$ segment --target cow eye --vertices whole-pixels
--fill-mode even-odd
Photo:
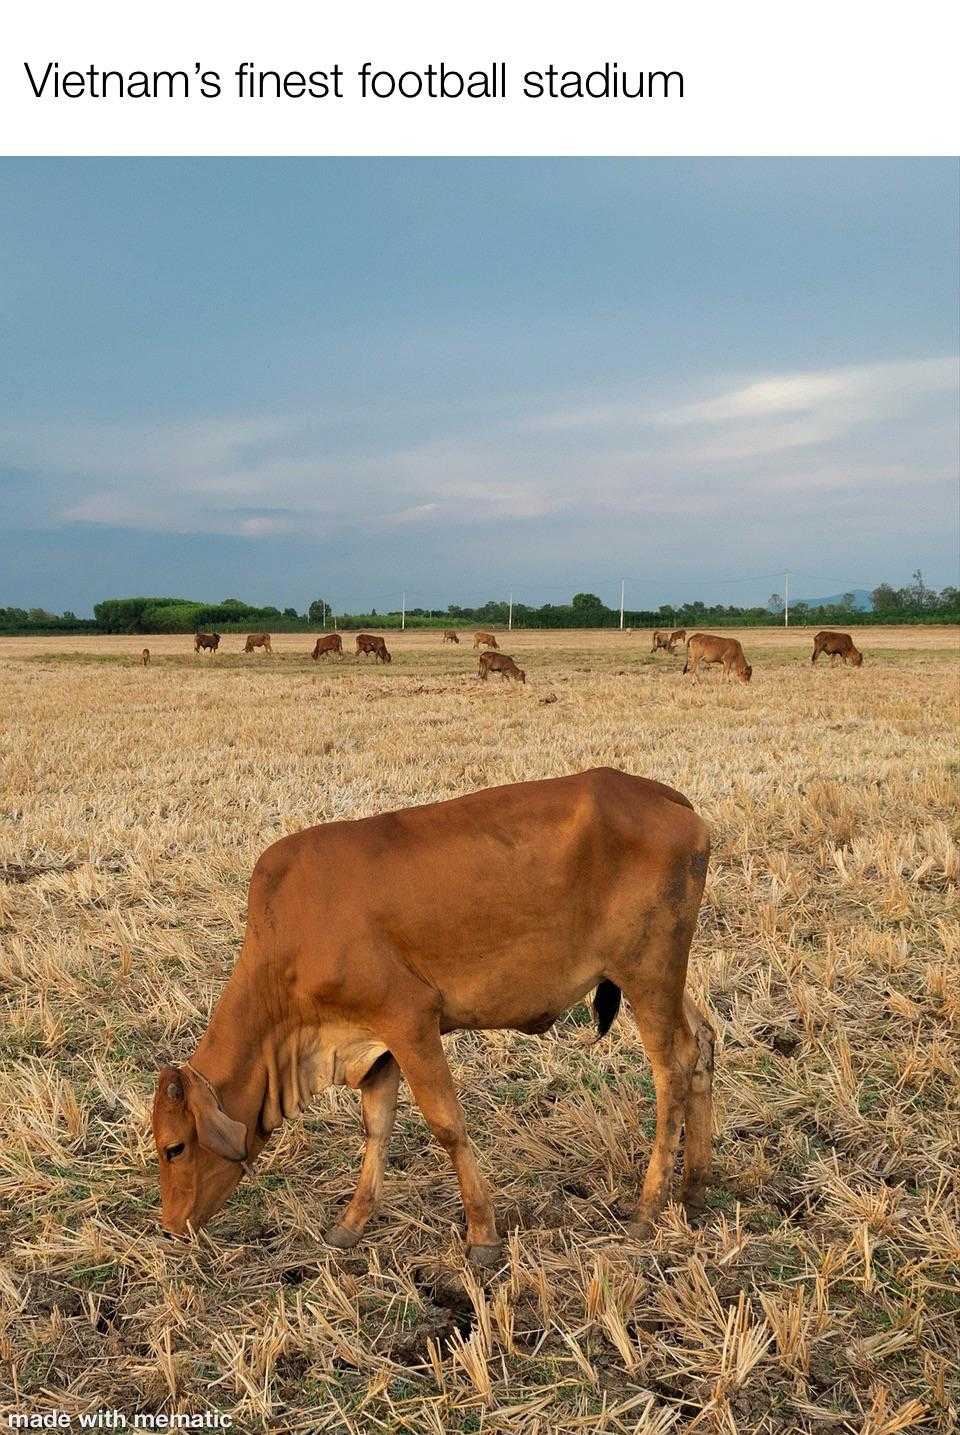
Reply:
[[[168,1161],[172,1161],[182,1154],[185,1148],[185,1144],[181,1142],[166,1148],[165,1153],[165,1157]]]

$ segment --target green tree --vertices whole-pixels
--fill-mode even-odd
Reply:
[[[870,593],[874,611],[878,613],[890,612],[900,607],[900,595],[889,583],[883,582]]]
[[[571,604],[573,612],[573,625],[579,627],[602,626],[606,609],[602,601],[597,595],[590,593],[579,593],[574,595]]]
[[[311,602],[308,609],[308,618],[311,623],[324,623],[325,615],[330,613],[330,606],[325,599],[319,598]]]

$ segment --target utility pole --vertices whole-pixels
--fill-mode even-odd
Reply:
[[[509,595],[508,631],[512,631],[512,621],[513,599],[513,592],[511,591]]]
[[[401,596],[402,606],[401,625],[401,629],[405,631],[405,590]]]
[[[325,601],[321,600],[322,612],[322,626],[325,630],[326,626],[326,606]]]
[[[785,572],[784,595],[784,623],[785,627],[789,625],[789,574]]]
[[[624,627],[624,602],[625,580],[621,579],[620,606],[620,630],[622,631]]]

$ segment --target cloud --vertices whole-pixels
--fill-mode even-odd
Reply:
[[[182,420],[66,423],[0,428],[0,464],[34,477],[29,500],[35,525],[95,525],[180,534],[219,533],[255,540],[292,534],[327,535],[346,529],[389,528],[457,533],[465,543],[480,529],[561,522],[575,533],[594,526],[615,536],[621,518],[715,520],[756,509],[773,496],[804,511],[842,492],[880,495],[948,477],[955,447],[952,402],[959,374],[955,358],[926,358],[799,372],[720,377],[694,392],[679,386],[653,394],[573,395],[524,407],[515,396],[479,423],[475,412],[452,407],[434,420],[436,432],[427,439],[409,430],[423,427],[422,411],[405,426],[402,412],[376,427],[360,413],[303,410]]]

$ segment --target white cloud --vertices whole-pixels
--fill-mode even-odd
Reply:
[[[957,359],[933,358],[718,380],[698,391],[640,396],[575,395],[517,416],[516,400],[480,428],[470,412],[448,411],[430,440],[410,438],[396,420],[394,441],[365,439],[361,415],[320,413],[311,408],[278,414],[219,415],[194,421],[95,422],[0,430],[0,462],[37,474],[44,507],[37,522],[91,524],[181,533],[226,533],[255,538],[296,533],[325,533],[350,526],[467,530],[483,524],[520,525],[554,517],[574,529],[611,523],[619,515],[671,518],[719,517],[734,504],[750,508],[775,493],[781,503],[806,492],[824,498],[842,489],[878,494],[904,484],[941,479],[949,468],[955,436],[949,398],[957,386]]]

